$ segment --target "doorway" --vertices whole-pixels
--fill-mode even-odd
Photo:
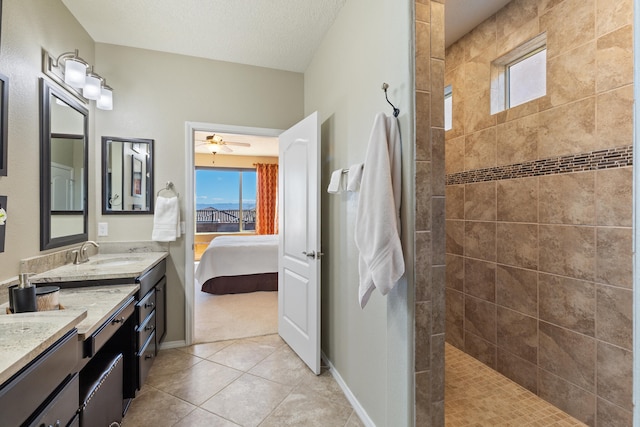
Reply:
[[[197,307],[207,311],[207,306],[224,304],[228,308],[232,306],[249,306],[270,300],[257,295],[249,296],[241,294],[235,294],[215,296],[221,298],[211,298],[207,295],[200,295],[196,289],[195,280],[196,220],[195,182],[194,173],[196,166],[196,152],[195,148],[198,143],[196,135],[203,133],[210,134],[233,134],[259,138],[263,137],[272,138],[277,138],[282,131],[278,129],[246,127],[207,123],[187,122],[185,128],[186,153],[187,161],[185,178],[187,199],[185,209],[186,217],[185,274],[185,283],[189,285],[185,286],[185,336],[186,344],[190,345],[195,342],[196,334],[196,315]],[[214,167],[216,162],[222,164],[222,156],[210,152]],[[233,338],[228,334],[236,332],[228,331],[216,336],[227,338]],[[216,322],[217,318],[213,317],[204,322]],[[256,162],[247,157],[244,162]],[[198,242],[198,246],[202,246],[202,242]],[[204,249],[200,247],[198,252]],[[216,156],[218,160],[213,160]],[[275,306],[277,311],[277,302]]]

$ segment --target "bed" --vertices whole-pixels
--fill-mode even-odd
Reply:
[[[226,294],[243,293],[259,291],[276,291],[278,287],[278,235],[248,235],[244,236],[220,236],[213,239],[202,255],[200,262],[196,270],[195,277],[202,286],[201,291],[213,294]]]

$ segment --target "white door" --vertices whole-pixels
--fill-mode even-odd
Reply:
[[[279,136],[279,249],[278,286],[278,329],[280,335],[316,375],[320,374],[320,225],[319,169],[320,131],[317,111],[283,133]]]

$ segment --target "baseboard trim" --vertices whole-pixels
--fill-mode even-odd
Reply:
[[[179,341],[162,342],[160,346],[160,350],[177,348],[184,347],[186,346],[186,342],[185,340],[181,340]]]
[[[358,415],[363,424],[367,427],[376,427],[375,423],[371,420],[367,413],[353,393],[351,391],[343,379],[338,371],[328,358],[323,352],[321,356],[326,364],[330,368],[330,372],[345,395],[348,400],[351,404]]]

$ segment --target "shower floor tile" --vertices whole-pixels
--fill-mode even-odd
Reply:
[[[584,424],[470,356],[446,343],[445,350],[445,427],[465,427],[532,426],[586,426]]]

